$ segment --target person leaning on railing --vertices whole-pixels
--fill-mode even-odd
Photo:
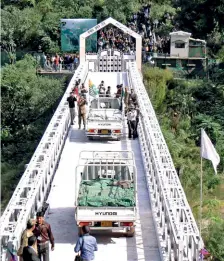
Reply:
[[[35,229],[35,225],[36,221],[31,219],[29,219],[27,223],[26,229],[23,232],[21,237],[20,246],[17,252],[18,257],[19,255],[19,260],[22,261],[23,261],[23,256],[22,258],[23,252],[24,247],[28,246],[28,238],[32,236],[33,236],[33,230]],[[37,248],[36,251],[37,253]]]

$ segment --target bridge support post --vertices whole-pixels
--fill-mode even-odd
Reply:
[[[85,38],[81,37],[80,38],[80,52],[79,56],[80,54],[79,60],[80,58],[80,64],[85,62],[86,61],[85,48]]]
[[[142,58],[142,38],[136,38],[136,61],[138,70],[141,72]]]

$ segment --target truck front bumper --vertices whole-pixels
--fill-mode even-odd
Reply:
[[[107,231],[105,230],[109,231],[116,232],[121,232],[125,233],[131,230],[133,227],[89,227],[91,231]]]
[[[111,134],[113,133],[109,134],[98,134],[86,132],[86,136],[89,137],[104,138],[113,139],[120,138],[122,135],[122,133],[116,134]]]

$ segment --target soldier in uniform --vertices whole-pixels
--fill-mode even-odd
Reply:
[[[83,94],[80,98],[78,107],[79,117],[79,129],[81,129],[81,123],[83,120],[84,130],[86,127],[86,104],[87,106],[86,96],[84,95]]]

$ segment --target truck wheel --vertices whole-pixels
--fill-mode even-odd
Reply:
[[[89,136],[91,137],[88,137],[89,140],[93,140],[93,137]]]
[[[120,141],[121,139],[121,137],[117,137],[117,141]]]
[[[131,227],[130,231],[127,231],[126,233],[126,237],[133,237],[135,233],[135,227]]]

